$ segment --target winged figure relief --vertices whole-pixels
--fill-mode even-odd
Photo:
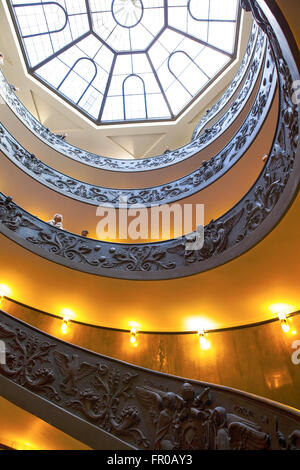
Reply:
[[[77,386],[77,382],[85,377],[89,375],[97,369],[97,366],[84,362],[80,362],[79,356],[76,354],[69,355],[55,350],[54,355],[55,362],[64,378],[60,386],[62,391],[68,395],[74,395],[78,392]]]
[[[205,228],[205,236],[204,245],[200,253],[202,259],[208,258],[215,254],[223,252],[227,247],[228,239],[229,235],[235,226],[239,221],[243,213],[243,208],[241,210],[225,220],[224,222],[220,222],[212,220]]]
[[[204,227],[204,242],[202,248],[199,250],[195,249],[189,250],[189,242],[195,242],[196,238],[193,238],[194,232],[185,236],[173,247],[168,249],[168,253],[174,253],[185,257],[186,263],[193,263],[197,261],[202,261],[210,258],[213,256],[223,252],[227,249],[229,239],[229,235],[240,220],[243,214],[244,210],[243,208],[223,221],[216,220],[211,220],[209,224]]]
[[[12,197],[8,196],[9,197],[0,198],[0,220],[2,224],[7,226],[10,230],[15,231],[20,227],[25,227],[36,231],[40,231],[41,227],[34,223],[27,217],[25,217],[23,213],[13,202]]]
[[[164,392],[144,387],[136,387],[136,395],[144,407],[148,410],[151,420],[155,427],[155,432],[153,448],[156,450],[172,450],[175,444],[172,438],[172,425],[174,416],[174,412],[176,408],[176,395],[171,392]]]
[[[246,419],[232,413],[228,413],[224,407],[216,407],[211,413],[207,423],[208,441],[208,448],[214,450],[261,450],[269,448],[270,436],[266,433],[261,431],[261,427],[252,421]]]
[[[204,410],[209,402],[209,388],[204,389],[200,394],[196,396],[192,385],[188,383],[184,383],[181,390],[181,396],[172,392],[165,392],[146,387],[136,387],[136,394],[141,403],[148,411],[155,428],[155,433],[153,441],[153,447],[155,450],[202,449],[205,447],[204,438],[204,431],[203,424],[210,415]]]

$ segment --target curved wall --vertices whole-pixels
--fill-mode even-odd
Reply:
[[[15,138],[19,142],[31,153],[36,155],[40,160],[59,171],[79,180],[87,182],[101,186],[121,189],[151,187],[169,182],[185,175],[199,168],[203,160],[209,160],[211,156],[217,154],[237,132],[247,116],[252,105],[260,85],[259,78],[248,101],[231,125],[227,127],[219,137],[201,151],[181,162],[164,168],[141,172],[121,172],[107,171],[91,167],[60,154],[37,137],[25,126],[7,106],[0,106],[0,118],[1,122]]]
[[[298,3],[294,0],[276,0],[276,2],[279,6],[282,12],[287,20],[298,45],[298,48],[300,48],[300,26],[299,7]]]
[[[101,329],[72,323],[66,336],[62,335],[60,331],[61,321],[12,302],[5,300],[2,307],[4,311],[52,335],[57,336],[72,343],[110,357],[164,373],[201,381],[227,386],[255,394],[300,409],[300,397],[298,392],[300,388],[300,364],[293,364],[292,355],[297,349],[292,347],[294,342],[298,340],[298,350],[300,359],[300,314],[289,318],[290,334],[284,334],[279,321],[256,326],[211,333],[207,337],[212,347],[205,351],[200,348],[198,335],[194,334],[183,335],[137,334],[137,347],[133,347],[129,341],[129,333]]]
[[[12,195],[14,201],[24,209],[43,220],[50,220],[54,213],[61,213],[64,217],[64,228],[71,232],[80,234],[83,229],[88,229],[90,238],[97,238],[96,227],[99,219],[96,215],[96,207],[65,196],[47,187],[29,176],[17,167],[0,152],[0,179],[1,191],[7,195]],[[276,129],[278,110],[278,95],[277,93],[272,106],[259,134],[240,160],[222,176],[205,188],[191,196],[177,201],[180,205],[197,203],[205,205],[205,223],[220,216],[227,211],[239,201],[253,184],[259,175],[264,165],[262,158],[265,154],[269,154],[272,145],[274,133]],[[150,240],[139,239],[140,243]],[[172,223],[171,233],[175,230]],[[169,239],[167,235],[161,239]],[[122,240],[123,244],[128,240]],[[109,241],[120,241],[113,239]]]
[[[282,288],[269,284],[269,291],[266,295],[264,287],[269,274],[268,268],[274,261],[274,240],[278,242],[275,234],[282,233],[278,228],[263,242],[249,253],[227,265],[190,279],[156,283],[152,281],[148,283],[140,282],[114,281],[78,273],[38,258],[3,237],[2,252],[3,269],[2,282],[10,284],[16,289],[15,297],[24,300],[27,304],[37,306],[51,312],[57,312],[59,302],[77,307],[80,318],[89,317],[95,323],[111,321],[111,325],[125,325],[128,321],[128,310],[132,316],[132,299],[141,304],[143,308],[136,308],[133,313],[142,324],[157,329],[172,329],[173,324],[185,329],[184,325],[185,317],[196,312],[204,312],[207,317],[217,324],[227,324],[231,317],[238,323],[242,323],[242,319],[253,320],[259,318],[266,311],[261,302],[267,302],[275,296],[290,297],[292,302],[298,298],[293,275],[297,270],[297,266],[290,269],[293,259],[293,252],[289,251],[293,241],[295,219],[285,234],[285,239],[278,237],[286,258],[282,260],[284,267]],[[259,312],[254,309],[254,292],[259,294]],[[166,312],[162,319],[160,310],[162,305]],[[116,292],[121,294],[115,305]],[[106,309],[110,312],[110,316],[104,318]],[[99,312],[99,298],[101,298],[101,311]],[[272,279],[277,275],[272,272]],[[195,298],[195,291],[200,297]],[[236,308],[230,311],[233,304]],[[161,303],[161,296],[165,299]],[[145,297],[147,301],[146,306],[144,301]],[[286,237],[287,232],[290,238]],[[285,253],[289,252],[289,257]]]
[[[10,285],[12,298],[53,314],[60,314],[62,308],[73,309],[76,320],[99,325],[127,329],[130,321],[136,321],[144,330],[165,331],[184,331],[190,329],[189,324],[198,319],[210,328],[216,328],[254,322],[273,317],[269,309],[270,305],[276,303],[287,303],[297,308],[300,304],[299,280],[300,276],[300,264],[295,262],[295,256],[299,252],[300,208],[300,198],[298,198],[280,223],[268,236],[252,249],[238,258],[222,266],[187,278],[161,281],[132,281],[105,278],[68,269],[35,255],[1,235],[0,240],[0,255],[1,263],[0,284]]]

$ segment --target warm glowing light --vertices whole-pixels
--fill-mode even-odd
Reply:
[[[33,450],[35,449],[33,445],[29,442],[17,441],[14,440],[12,441],[6,443],[8,444],[4,443],[13,449],[16,450]]]
[[[211,344],[209,340],[204,336],[200,336],[200,345],[201,349],[206,351],[207,350],[211,348]]]
[[[9,297],[11,294],[11,290],[9,286],[2,284],[0,284],[0,300],[1,300],[5,297]]]
[[[291,333],[293,334],[291,335],[296,335],[297,333],[296,329],[295,331],[294,329]]]
[[[281,323],[282,330],[286,333],[288,333],[290,329],[290,327],[288,323],[287,324],[287,320],[282,320]]]
[[[198,334],[201,338],[202,337],[205,335],[205,331],[203,327],[199,327],[201,328],[198,328]]]
[[[69,321],[74,317],[74,313],[71,309],[65,308],[63,308],[61,311],[62,316],[64,321],[70,322]]]
[[[289,304],[280,303],[276,303],[271,305],[270,304],[269,308],[273,314],[277,316],[281,322],[281,327],[284,333],[288,333],[290,330],[290,326],[288,322],[287,315],[295,310],[295,307]]]
[[[61,330],[62,334],[67,334],[68,330],[68,322],[64,321],[63,322],[61,326]]]
[[[269,310],[275,315],[277,315],[280,320],[285,320],[287,315],[292,312],[295,311],[295,307],[289,304],[280,303],[276,303],[269,306]]]
[[[206,350],[210,349],[211,345],[209,340],[207,339],[205,331],[203,327],[201,327],[198,329],[198,333],[200,344],[200,346],[202,350]]]
[[[33,448],[31,444],[27,442],[25,443],[24,443],[20,450],[32,450]]]
[[[130,331],[130,343],[134,345],[136,344],[136,337],[137,331],[135,327],[132,327]]]
[[[286,321],[286,313],[282,311],[283,312],[278,312],[278,318],[282,321]]]
[[[216,325],[212,323],[209,319],[203,316],[197,316],[193,317],[188,317],[185,319],[185,323],[184,328],[188,330],[189,331],[198,331],[203,328],[205,331],[213,329],[217,326]]]
[[[67,308],[63,308],[61,312],[63,317],[63,322],[61,326],[61,331],[63,335],[67,334],[70,320],[71,320],[74,315],[74,312],[71,310]]]

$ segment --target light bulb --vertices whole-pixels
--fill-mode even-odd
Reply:
[[[61,312],[63,316],[63,322],[61,326],[61,331],[63,335],[67,334],[70,320],[74,316],[74,312],[71,310],[67,308],[65,308],[61,310]]]
[[[286,318],[285,320],[281,320],[281,324],[282,330],[286,333],[288,333],[290,329],[289,323],[288,325]]]
[[[68,322],[64,320],[63,321],[63,322],[61,326],[61,330],[62,334],[67,334],[68,328]]]
[[[130,342],[131,344],[135,344],[136,342],[136,332],[137,334],[136,328],[132,327],[130,331]]]
[[[7,286],[3,284],[1,284],[0,287],[0,299],[1,301],[4,297],[8,297],[11,293],[11,289]]]
[[[205,336],[201,336],[200,339],[200,345],[201,349],[206,350],[210,349],[211,345],[209,341]]]
[[[286,313],[282,311],[283,312],[279,312],[278,315],[279,320],[284,321],[286,321]]]
[[[62,313],[63,319],[64,321],[69,322],[72,317],[74,316],[74,312],[71,309],[65,308],[61,310],[61,315]]]
[[[209,340],[206,338],[206,334],[204,328],[203,329],[202,327],[198,329],[198,334],[200,342],[200,346],[202,350],[206,350],[210,349],[211,345]]]

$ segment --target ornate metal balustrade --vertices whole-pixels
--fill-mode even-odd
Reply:
[[[187,237],[162,242],[136,245],[109,243],[84,238],[52,227],[29,214],[3,195],[0,198],[0,231],[9,238],[41,256],[66,266],[83,271],[105,276],[140,280],[151,279],[164,279],[185,276],[207,270],[231,260],[252,247],[271,231],[285,213],[297,191],[299,182],[299,159],[298,139],[299,105],[294,102],[294,81],[299,79],[299,72],[291,51],[280,26],[269,11],[273,23],[278,29],[275,33],[256,2],[251,0],[250,4],[260,25],[268,35],[275,57],[280,86],[280,108],[278,124],[271,153],[261,174],[254,185],[235,207],[215,221],[211,221],[205,228],[204,246],[201,250],[193,251],[186,250]]]
[[[121,198],[127,199],[128,204],[142,204],[146,206],[171,203],[192,195],[200,191],[225,173],[239,160],[250,146],[260,130],[271,106],[276,86],[276,80],[275,65],[269,49],[266,55],[263,74],[255,102],[243,124],[231,141],[216,155],[207,162],[203,162],[201,167],[190,174],[167,184],[144,189],[122,189],[108,188],[92,185],[72,178],[50,167],[24,149],[10,133],[0,123],[0,149],[7,158],[32,177],[41,183],[65,195],[86,203],[97,205],[105,202],[118,207]],[[257,60],[252,65],[250,77],[254,78],[255,73],[260,68]],[[240,108],[237,99],[232,106],[232,111]],[[246,83],[241,93],[247,95],[247,88],[251,82]],[[198,146],[195,140],[190,146]]]
[[[236,92],[238,88],[241,84],[245,76],[245,71],[249,64],[251,56],[253,52],[254,39],[256,35],[261,36],[262,34],[262,30],[258,28],[254,21],[248,45],[244,56],[237,73],[233,80],[225,92],[221,97],[211,108],[207,110],[205,114],[200,120],[194,130],[191,141],[198,137],[203,129],[207,124],[210,121],[225,108],[228,103]],[[256,46],[257,48],[259,45],[259,41]]]
[[[200,137],[194,138],[192,142],[183,147],[165,154],[150,158],[131,161],[129,160],[109,158],[96,155],[77,148],[57,137],[42,125],[26,108],[17,97],[0,70],[0,94],[9,107],[31,132],[48,145],[58,152],[68,157],[81,162],[104,170],[129,172],[153,170],[173,165],[193,156],[210,144],[225,130],[234,122],[250,97],[256,82],[263,60],[266,44],[264,35],[260,30],[257,35],[253,29],[243,61],[234,80],[224,95],[204,119],[199,123],[200,127],[203,125],[222,109],[235,93],[248,69],[241,92],[225,114],[209,129]]]
[[[65,430],[65,420],[74,425],[69,427],[69,433],[89,445],[101,448],[102,443],[96,430],[108,432],[112,439],[106,446],[111,446],[114,437],[120,439],[119,448],[124,448],[124,441],[132,448],[163,450],[270,450],[281,449],[300,450],[300,412],[261,398],[224,387],[179,378],[141,368],[85,350],[50,336],[0,311],[0,339],[6,343],[6,364],[0,364],[1,393],[5,397],[56,426]],[[89,423],[94,429],[94,441],[90,441],[82,423]],[[27,401],[25,392],[30,392],[31,399]]]

